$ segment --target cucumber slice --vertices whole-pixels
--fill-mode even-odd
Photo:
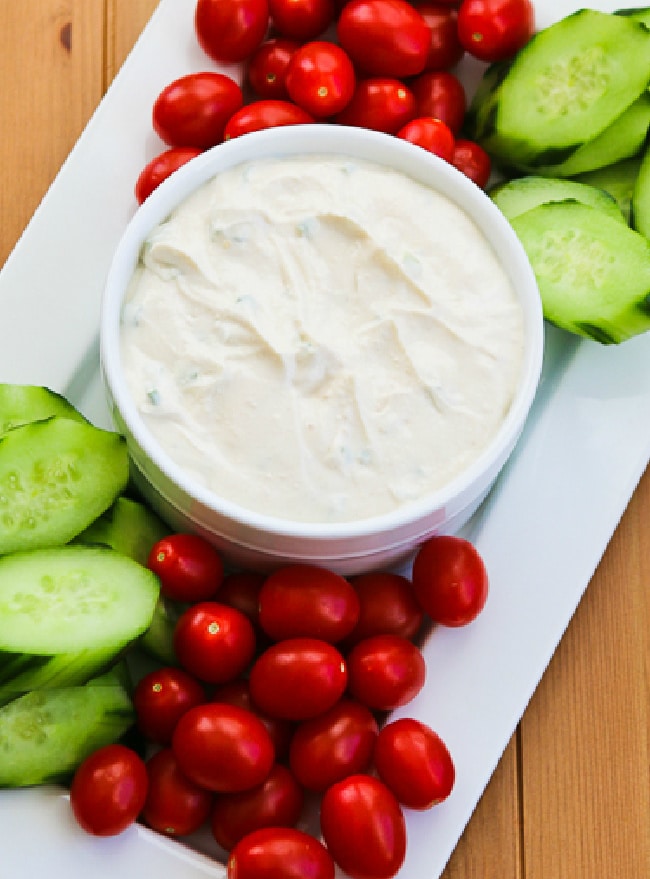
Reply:
[[[531,175],[515,179],[499,184],[490,191],[490,196],[505,216],[509,220],[542,204],[570,200],[578,201],[600,210],[619,222],[626,222],[617,202],[611,195],[601,189],[570,180]]]
[[[82,414],[63,396],[45,387],[33,385],[25,385],[5,383],[0,383],[0,436],[13,428],[24,424],[58,415],[82,422],[87,422]]]
[[[30,692],[0,708],[0,787],[18,787],[66,781],[85,757],[98,748],[116,741],[135,723],[135,714],[130,697],[118,674],[111,672],[82,686]]]
[[[511,223],[526,251],[538,281],[545,317],[559,327],[606,344],[620,342],[650,329],[650,242],[627,226],[604,215],[602,211],[576,202],[565,202],[553,204],[544,204],[514,218]]]
[[[616,200],[623,215],[629,225],[631,217],[631,205],[633,193],[642,159],[638,156],[617,163],[576,176],[575,181],[601,189],[608,193]]]
[[[83,683],[109,664],[150,626],[159,593],[159,580],[153,573],[133,560],[109,548],[79,545],[10,554],[0,559],[0,705],[30,690]]]
[[[111,507],[74,539],[74,543],[97,544],[109,546],[145,566],[150,550],[156,542],[169,534],[171,530],[158,516],[142,503],[120,495]]]
[[[155,609],[151,624],[139,640],[139,645],[150,657],[166,665],[179,665],[173,642],[176,623],[187,606],[160,596]]]
[[[625,16],[618,16],[589,9],[581,9],[536,34],[517,55],[498,89],[493,132],[483,139],[483,145],[498,161],[517,167],[559,164],[583,144],[595,138],[647,89],[650,78],[650,32],[643,24]]]
[[[645,25],[650,29],[650,7],[643,8],[626,8],[617,10],[615,14],[628,17]]]
[[[60,545],[72,539],[108,508],[128,484],[129,470],[126,442],[119,434],[99,429],[86,422],[80,423],[58,415],[46,420],[29,423],[13,429],[0,438],[0,555],[39,547]]]
[[[650,239],[650,147],[648,147],[642,160],[640,166],[632,197],[631,218],[633,227],[648,239]]]

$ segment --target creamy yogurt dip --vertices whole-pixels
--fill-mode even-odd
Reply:
[[[449,199],[399,172],[366,161],[325,155],[251,161],[220,173],[188,198],[146,240],[122,308],[121,357],[127,384],[146,425],[166,453],[198,483],[249,510],[305,522],[345,522],[386,513],[442,487],[476,459],[497,432],[511,404],[519,377],[524,341],[522,308],[504,269],[475,223]]]

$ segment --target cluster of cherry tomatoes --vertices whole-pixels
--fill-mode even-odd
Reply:
[[[183,608],[172,635],[177,664],[155,668],[138,680],[133,697],[138,726],[153,753],[146,760],[122,744],[109,745],[91,754],[79,767],[71,784],[70,803],[79,824],[94,835],[116,835],[138,819],[162,834],[181,838],[206,827],[228,855],[228,879],[291,879],[299,876],[333,879],[336,864],[351,877],[390,879],[404,862],[407,841],[404,809],[427,810],[449,797],[455,781],[455,766],[446,744],[430,726],[412,717],[391,718],[389,711],[407,705],[425,685],[426,665],[417,641],[431,621],[448,626],[465,626],[481,612],[488,595],[488,576],[475,546],[458,536],[432,537],[418,549],[410,578],[391,572],[372,572],[348,578],[314,565],[290,565],[267,575],[249,572],[224,573],[221,557],[208,542],[192,534],[173,534],[154,545],[147,564],[159,575],[162,596]],[[302,825],[306,803],[318,803],[319,834]]]
[[[226,73],[209,70],[188,74],[168,84],[157,97],[152,110],[153,128],[168,147],[147,164],[136,181],[135,194],[140,203],[171,173],[201,152],[228,139],[263,128],[320,121],[369,128],[401,137],[444,158],[484,188],[490,176],[491,160],[479,144],[461,136],[467,100],[463,85],[453,70],[466,52],[487,63],[512,57],[531,37],[535,26],[532,0],[285,0],[197,0],[194,23],[197,40],[209,58],[220,65],[242,64],[245,72],[242,86]]]

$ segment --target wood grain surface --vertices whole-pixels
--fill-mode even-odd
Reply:
[[[444,879],[648,879],[650,872],[650,477],[647,471],[557,651],[444,873]],[[97,104],[154,9],[156,0],[0,0],[0,258],[3,263]]]

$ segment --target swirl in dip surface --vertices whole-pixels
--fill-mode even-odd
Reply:
[[[524,336],[522,310],[507,275],[484,236],[470,218],[450,200],[400,172],[362,160],[325,155],[251,161],[222,172],[187,199],[146,240],[122,309],[121,356],[127,383],[145,424],[169,457],[199,484],[249,510],[303,522],[344,522],[380,515],[420,498],[448,483],[482,453],[507,415],[519,378]]]

